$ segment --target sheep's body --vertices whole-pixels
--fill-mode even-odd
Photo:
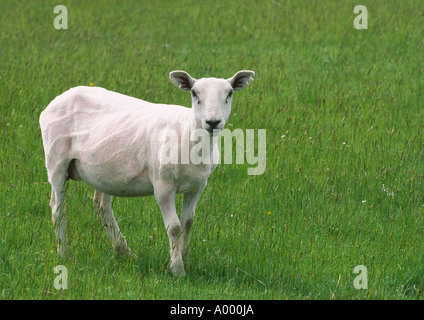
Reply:
[[[112,196],[145,196],[154,195],[161,210],[171,245],[171,270],[176,274],[185,274],[181,255],[188,250],[189,233],[193,220],[196,203],[206,184],[209,176],[217,165],[212,163],[162,164],[159,155],[166,141],[163,136],[169,133],[176,134],[179,142],[183,133],[203,128],[211,131],[211,125],[204,124],[210,115],[218,116],[215,105],[212,113],[201,112],[204,119],[200,119],[193,102],[193,109],[180,106],[149,103],[145,101],[96,87],[77,87],[69,90],[54,99],[40,116],[40,120],[49,181],[52,186],[51,202],[53,222],[58,240],[58,250],[60,254],[65,254],[68,245],[66,235],[66,219],[63,204],[65,196],[65,183],[67,179],[82,180],[95,189],[94,203],[98,213],[115,248],[130,253],[129,248],[115,220],[112,209]],[[175,197],[176,193],[184,193],[184,199],[181,220],[177,216],[175,206]],[[205,80],[210,93],[210,85],[215,88],[224,85],[226,80],[210,78]],[[210,149],[213,159],[220,155],[215,142]],[[198,81],[190,77],[189,81]],[[177,149],[180,157],[181,148]],[[219,128],[214,123],[213,128]]]
[[[197,128],[190,108],[174,105],[155,104],[97,87],[77,87],[67,91],[52,101],[40,117],[40,124],[43,129],[45,155],[59,156],[70,177],[75,180],[82,180],[98,191],[115,196],[139,196],[154,195],[153,182],[159,178],[174,181],[178,193],[185,193],[202,184],[216,166],[208,165],[194,166],[189,173],[184,165],[160,165],[158,156],[160,149],[165,141],[160,141],[159,137],[165,131],[181,134],[181,124],[190,125],[189,130]],[[48,173],[54,174],[53,166],[57,166],[57,161],[46,161]]]

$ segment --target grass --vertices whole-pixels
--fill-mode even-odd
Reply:
[[[61,1],[68,8],[69,30],[55,30],[53,26],[55,3],[50,1],[0,1],[0,45],[0,299],[421,299],[424,279],[424,213],[423,84],[424,6],[422,1],[373,1],[365,4],[368,10],[368,30],[353,29],[355,1],[166,1],[160,5],[155,1]],[[114,198],[114,209],[118,223],[138,259],[117,258],[92,207],[92,189],[83,183],[68,183],[68,232],[74,255],[67,260],[57,257],[49,204],[50,187],[47,181],[38,116],[53,98],[73,86],[92,84],[154,102],[189,105],[189,97],[175,88],[168,79],[168,72],[178,69],[185,70],[195,77],[231,77],[238,69],[256,70],[255,82],[234,97],[230,128],[267,129],[267,170],[262,176],[247,176],[248,165],[221,165],[213,174],[198,204],[186,277],[177,279],[168,272],[169,246],[159,209],[152,198]],[[68,290],[56,290],[53,285],[55,265],[68,267]],[[356,265],[365,265],[368,271],[368,290],[357,290],[353,285]]]

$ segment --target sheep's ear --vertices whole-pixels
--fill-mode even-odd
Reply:
[[[177,87],[183,91],[190,91],[194,84],[196,80],[197,79],[192,78],[187,72],[183,71],[171,71],[169,75],[170,79]]]
[[[255,72],[248,70],[243,70],[238,72],[231,78],[227,79],[227,80],[231,85],[232,86],[234,91],[238,91],[244,89],[252,80],[253,82],[253,77],[255,76]]]

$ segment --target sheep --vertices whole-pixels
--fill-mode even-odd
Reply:
[[[181,137],[182,131],[202,130],[212,137],[219,136],[229,117],[231,109],[232,93],[243,89],[253,80],[254,71],[242,70],[229,79],[207,78],[195,79],[184,71],[172,71],[169,75],[171,81],[181,90],[191,92],[192,108],[175,105],[155,104],[98,87],[79,86],[72,88],[55,98],[41,114],[39,119],[43,142],[48,179],[52,187],[50,203],[59,256],[63,256],[70,250],[66,234],[66,211],[64,207],[67,180],[82,180],[94,189],[94,207],[116,251],[128,255],[133,255],[115,219],[112,208],[112,197],[131,197],[154,196],[161,211],[169,240],[171,257],[170,270],[174,275],[185,275],[184,263],[189,247],[189,237],[194,217],[196,204],[207,183],[208,178],[217,166],[217,160],[210,163],[172,163],[164,164],[160,160],[161,149],[166,142],[163,138],[165,132],[174,132]],[[183,204],[180,220],[177,214],[175,202],[176,194],[183,194]],[[212,139],[211,154],[212,158],[220,157],[216,139]],[[192,140],[188,148],[194,147]],[[183,156],[179,147],[178,152]]]

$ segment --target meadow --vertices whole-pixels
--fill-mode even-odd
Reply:
[[[424,4],[422,0],[356,1],[265,0],[261,1],[152,1],[0,1],[0,299],[418,299],[423,299],[424,273],[424,79]],[[153,102],[190,106],[190,96],[180,91],[169,81],[168,75],[171,70],[185,70],[196,78],[211,76],[227,78],[242,69],[255,70],[255,81],[234,97],[232,113],[227,128],[267,129],[266,170],[263,175],[247,175],[248,164],[222,164],[215,171],[198,203],[191,239],[191,252],[184,277],[174,277],[169,271],[169,245],[159,208],[153,198],[114,198],[114,210],[117,221],[131,248],[138,258],[128,259],[116,256],[92,205],[94,191],[82,182],[69,182],[67,194],[68,232],[74,256],[66,259],[58,258],[49,204],[50,193],[38,120],[41,112],[54,97],[74,86],[91,84]],[[360,3],[368,8],[368,30],[355,30],[353,8]],[[55,30],[53,8],[60,3],[68,9],[68,29]],[[54,288],[54,267],[64,264],[68,271],[68,288],[60,291]],[[354,268],[359,265],[367,267],[367,289],[356,289]],[[181,209],[181,197],[176,208]]]

